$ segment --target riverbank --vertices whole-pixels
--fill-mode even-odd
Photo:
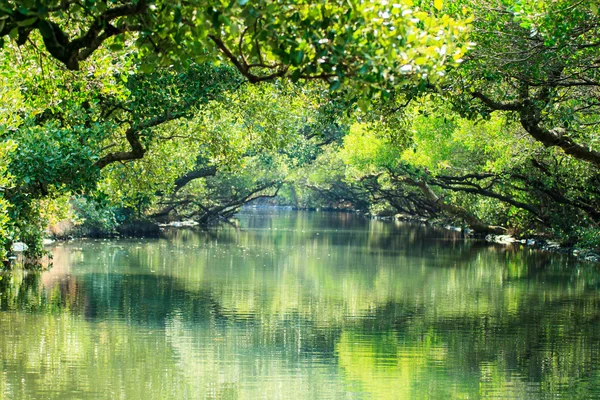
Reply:
[[[510,235],[487,235],[485,238],[486,241],[506,245],[518,245],[532,247],[544,251],[566,254],[573,256],[580,260],[597,263],[600,263],[600,254],[594,250],[581,248],[574,246],[562,246],[560,243],[542,238],[516,238]]]
[[[460,232],[464,232],[464,236],[484,240],[488,242],[509,246],[524,246],[544,251],[569,255],[575,257],[579,260],[596,263],[600,263],[600,253],[594,249],[588,249],[575,246],[568,246],[562,245],[558,242],[545,238],[540,235],[528,237],[517,237],[507,234],[500,235],[494,234],[480,235],[476,235],[468,228],[464,228],[451,225],[446,221],[442,220],[434,220],[402,214],[396,214],[392,216],[390,215],[377,216],[373,215],[368,215],[369,218],[385,220],[396,220],[413,223],[418,223]]]
[[[463,233],[465,238],[470,238],[510,246],[524,246],[544,251],[571,255],[582,261],[600,263],[600,254],[593,249],[588,249],[575,246],[564,246],[557,242],[540,236],[524,237],[516,237],[508,234],[502,235],[476,235],[468,228],[459,227],[449,224],[447,220],[441,219],[430,219],[402,214],[387,214],[383,215],[363,214],[347,210],[319,210],[316,212],[338,212],[358,214],[370,219],[394,221],[394,220],[446,229]],[[133,221],[117,226],[115,230],[109,231],[73,229],[66,231],[53,229],[48,232],[56,232],[48,237],[53,240],[67,240],[81,238],[96,238],[159,237],[165,228],[198,228],[199,224],[194,221],[177,221],[166,224],[161,224],[146,220]],[[248,207],[245,209],[264,209],[264,207]],[[281,210],[290,210],[292,209],[282,206]]]

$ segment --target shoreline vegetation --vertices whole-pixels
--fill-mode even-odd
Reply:
[[[469,229],[473,235],[500,241],[525,240],[547,249],[559,248],[591,260],[600,252],[600,84],[599,73],[600,30],[597,1],[443,0],[428,1],[402,0],[393,4],[338,0],[288,7],[269,0],[207,3],[158,0],[124,0],[116,3],[55,1],[43,8],[35,2],[11,1],[0,9],[0,263],[7,263],[13,249],[21,249],[32,268],[45,254],[43,242],[47,228],[81,231],[76,235],[155,235],[159,224],[191,220],[202,226],[227,222],[246,204],[292,205],[301,209],[346,209],[366,215],[397,215]]]
[[[438,228],[459,232],[464,240],[478,240],[518,248],[532,248],[540,251],[570,255],[581,261],[600,263],[600,254],[592,250],[579,248],[575,246],[562,246],[556,242],[540,236],[522,237],[516,237],[507,234],[501,235],[489,234],[485,235],[475,234],[470,228],[454,226],[443,220],[432,220],[400,214],[392,215],[381,215],[361,214],[351,210],[335,209],[300,209],[290,206],[275,206],[264,205],[260,206],[248,206],[240,211],[245,212],[252,212],[257,210],[266,211],[277,211],[346,213],[355,214],[362,218],[391,222],[398,221]],[[59,235],[53,234],[47,236],[44,246],[50,246],[57,242],[81,239],[126,238],[157,238],[161,237],[165,229],[206,229],[210,226],[201,226],[196,220],[186,220],[158,223],[145,220],[128,223],[111,232],[89,231],[85,233],[80,229],[78,230],[72,222],[68,224],[62,223],[63,228]],[[64,225],[71,225],[74,229],[70,231],[64,231]],[[236,228],[235,218],[227,222]],[[223,221],[213,223],[213,227],[222,225]],[[57,231],[57,229],[50,229],[50,231]]]

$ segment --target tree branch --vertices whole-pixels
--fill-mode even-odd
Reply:
[[[474,91],[476,92],[471,92],[471,96],[480,100],[486,105],[490,108],[495,111],[520,111],[523,106],[523,101],[518,101],[507,103],[498,102],[491,99],[479,91]]]
[[[175,194],[182,188],[190,182],[196,179],[215,175],[217,171],[217,166],[209,166],[203,168],[190,171],[175,181],[174,192]]]

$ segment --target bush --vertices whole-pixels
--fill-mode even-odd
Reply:
[[[579,236],[576,245],[579,247],[589,249],[600,250],[600,229],[596,228],[579,228],[578,231]]]
[[[81,236],[102,237],[113,236],[117,234],[117,227],[123,220],[117,208],[108,204],[100,199],[95,199],[83,196],[79,196],[72,199],[71,202],[75,218],[75,234]]]

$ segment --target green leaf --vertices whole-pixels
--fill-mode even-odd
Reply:
[[[369,110],[369,103],[367,99],[361,98],[358,102],[358,107],[359,107],[361,111],[366,112]]]
[[[143,73],[149,73],[153,71],[154,70],[154,66],[153,64],[145,63],[140,65],[139,70]]]
[[[18,35],[18,27],[14,27],[9,33],[8,36],[12,39],[16,39]]]
[[[296,70],[291,74],[291,78],[292,82],[296,82],[300,79],[301,73],[301,71],[300,70]]]
[[[32,17],[34,18],[29,18],[25,20],[17,22],[17,25],[24,27],[30,26],[35,23],[38,19],[37,17]]]
[[[304,52],[302,51],[295,51],[291,53],[291,61],[292,65],[297,66],[301,64],[304,58]]]
[[[175,10],[174,15],[174,22],[177,24],[181,23],[182,19],[182,15],[181,8],[177,7]]]
[[[221,14],[220,11],[212,11],[211,14],[211,19],[212,25],[214,29],[219,29],[221,25],[220,19],[219,18]]]

